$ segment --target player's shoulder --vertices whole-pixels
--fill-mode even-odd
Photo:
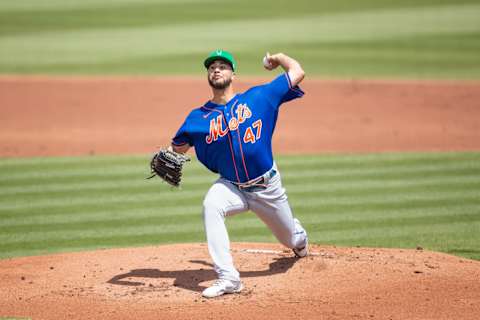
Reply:
[[[196,108],[192,109],[191,109],[184,119],[185,125],[189,124],[190,123],[201,116],[201,107]]]
[[[204,106],[200,106],[191,110],[187,117],[188,118],[194,118],[203,115],[205,113],[205,109]]]
[[[264,83],[257,85],[254,86],[245,91],[242,95],[247,96],[251,95],[255,95],[262,94],[262,93],[265,89],[268,86],[269,82],[265,83]]]
[[[263,90],[267,90],[269,87],[270,86],[276,82],[283,80],[288,81],[288,75],[286,78],[286,73],[281,73],[274,78],[270,80],[252,87],[245,92],[245,94],[249,93],[253,93],[253,94],[257,93],[261,93]]]
[[[193,123],[197,121],[205,118],[206,114],[212,113],[211,112],[211,110],[207,109],[204,104],[191,110],[190,111],[186,118],[186,122],[189,123]]]

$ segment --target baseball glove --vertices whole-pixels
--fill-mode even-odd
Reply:
[[[163,148],[154,154],[150,162],[150,166],[152,175],[146,179],[150,179],[157,176],[165,181],[171,185],[175,187],[179,187],[181,180],[183,164],[188,161],[190,161],[189,157],[183,154],[178,153],[174,151],[170,148],[167,149]]]

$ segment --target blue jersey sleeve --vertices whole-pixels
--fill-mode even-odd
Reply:
[[[188,116],[187,118],[177,132],[175,136],[172,140],[172,144],[177,145],[177,146],[184,145],[188,143],[191,146],[193,146],[193,139],[189,136],[188,131]]]
[[[290,79],[287,73],[283,73],[276,78],[271,82],[264,86],[264,93],[271,104],[274,108],[278,108],[282,103],[287,102],[294,99],[302,97],[304,93],[299,86],[292,87]]]

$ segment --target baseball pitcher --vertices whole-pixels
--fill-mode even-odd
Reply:
[[[168,153],[184,155],[190,147],[194,147],[198,160],[210,170],[219,174],[219,178],[210,188],[203,201],[203,217],[208,247],[218,278],[211,287],[204,290],[202,296],[210,298],[229,293],[238,293],[244,288],[231,256],[229,238],[224,221],[226,217],[251,210],[266,224],[281,243],[292,250],[297,257],[306,257],[308,250],[308,240],[306,232],[298,220],[294,218],[288,202],[285,190],[282,186],[281,177],[272,155],[272,137],[275,127],[280,105],[293,99],[302,97],[304,93],[297,85],[304,79],[304,71],[298,62],[285,54],[279,53],[265,56],[263,63],[266,70],[272,70],[280,66],[285,71],[269,83],[253,87],[243,93],[236,93],[233,85],[237,64],[231,53],[223,50],[215,50],[204,60],[204,65],[207,70],[208,82],[212,90],[212,98],[202,106],[191,111],[173,139]],[[169,182],[178,186],[179,181],[177,173],[177,178]],[[161,173],[168,178],[168,170],[162,169]],[[155,165],[152,161],[152,171],[155,171]],[[180,168],[185,160],[181,157]]]

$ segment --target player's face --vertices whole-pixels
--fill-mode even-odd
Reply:
[[[209,66],[208,71],[208,81],[211,87],[218,89],[224,89],[230,86],[234,76],[234,72],[229,64],[221,60],[216,60]]]

